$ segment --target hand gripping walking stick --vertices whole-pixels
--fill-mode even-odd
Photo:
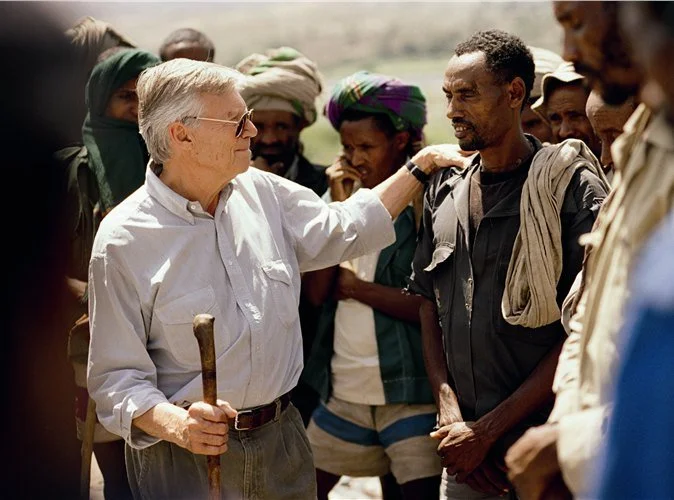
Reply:
[[[209,404],[216,405],[217,395],[216,367],[215,358],[214,331],[214,316],[207,314],[197,314],[193,321],[193,331],[199,345],[201,363],[202,367],[202,377],[204,401]],[[208,455],[207,460],[208,470],[209,500],[219,500],[221,497],[220,480],[220,455]]]

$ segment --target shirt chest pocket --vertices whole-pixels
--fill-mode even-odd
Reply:
[[[214,336],[216,357],[227,349],[230,341],[225,323],[226,319],[222,317],[213,288],[209,286],[204,288],[194,291],[161,305],[155,309],[155,316],[161,325],[162,333],[170,354],[178,364],[194,369],[199,369],[201,365],[198,344],[193,332],[193,321],[196,314],[208,313],[215,317],[214,328]]]
[[[289,266],[283,260],[277,260],[268,262],[262,266],[265,279],[265,287],[267,292],[266,303],[269,306],[273,306],[278,317],[284,326],[288,327],[294,324],[298,319],[298,303],[295,297],[294,288]]]
[[[454,254],[455,244],[450,242],[439,242],[436,246],[433,252],[430,264],[423,270],[431,274],[433,282],[433,287],[439,314],[441,318],[445,315],[448,309],[451,298],[451,293],[453,280],[452,275],[452,255]]]

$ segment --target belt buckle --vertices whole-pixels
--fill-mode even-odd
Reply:
[[[238,411],[234,421],[234,429],[239,431],[243,431],[248,430],[252,428],[251,426],[245,427],[240,427],[239,424],[239,417],[242,415],[251,414],[254,412],[251,410],[241,410],[243,411]]]

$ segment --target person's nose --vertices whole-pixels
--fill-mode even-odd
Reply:
[[[129,111],[134,118],[137,123],[138,119],[138,101],[137,99],[132,102],[130,106]]]
[[[576,129],[570,124],[568,120],[562,120],[558,135],[561,140],[564,140],[570,138],[579,138],[579,135]]]
[[[600,162],[603,167],[608,167],[613,164],[611,152],[611,145],[606,142],[608,141],[601,141],[601,155]]]
[[[447,118],[451,120],[457,118],[463,118],[464,114],[463,107],[457,99],[453,98],[449,98],[447,105],[447,109],[446,114]]]
[[[568,30],[566,30],[564,35],[563,54],[562,56],[564,60],[574,63],[578,62],[580,58],[580,53],[574,36],[568,33]]]
[[[251,120],[248,120],[245,126],[242,134],[242,138],[248,139],[251,138],[256,137],[258,133],[258,130],[254,124]]]
[[[268,127],[266,127],[258,136],[258,140],[261,144],[266,145],[270,145],[274,144],[278,142],[278,138],[275,132]]]
[[[350,158],[350,162],[353,167],[358,168],[365,166],[366,162],[366,156],[363,151],[359,150],[360,149],[355,149]]]

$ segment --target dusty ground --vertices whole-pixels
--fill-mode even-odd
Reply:
[[[382,499],[379,478],[355,478],[343,477],[339,484],[333,490],[329,496],[330,500],[355,499],[359,500]],[[94,457],[92,457],[92,468],[90,500],[104,500],[103,491],[103,480]]]

